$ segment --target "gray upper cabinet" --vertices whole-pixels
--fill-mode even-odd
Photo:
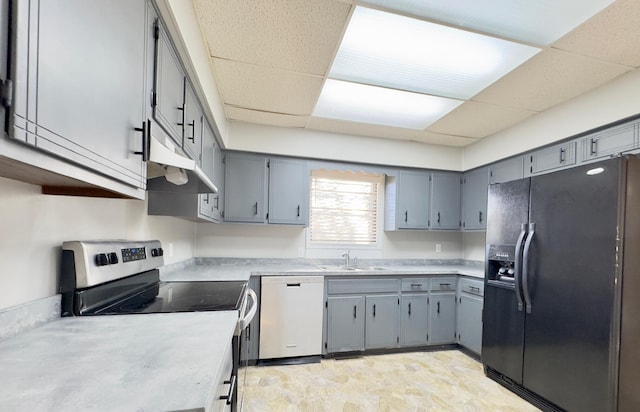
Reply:
[[[429,300],[429,344],[444,344],[455,343],[456,325],[456,293],[439,293],[432,293]]]
[[[428,295],[426,294],[403,294],[401,298],[401,329],[400,342],[402,346],[422,346],[427,344],[428,340],[428,323],[429,319],[428,308]]]
[[[429,225],[430,177],[431,173],[401,170],[397,176],[388,176],[386,180],[385,225],[385,230],[412,229],[428,229]]]
[[[224,192],[225,188],[224,177],[224,169],[223,154],[221,148],[214,142],[213,154],[214,158],[214,174],[212,179],[218,190],[218,192],[212,195],[214,200],[213,210],[214,212],[214,219],[217,221],[221,221],[224,208]]]
[[[365,349],[389,348],[396,347],[399,341],[398,321],[399,299],[398,294],[390,294],[388,295],[368,295],[365,299],[366,310],[365,321]]]
[[[632,150],[638,146],[638,126],[637,121],[624,124],[602,131],[591,134],[581,139],[582,147],[582,160],[585,161],[597,160],[605,157]]]
[[[328,353],[350,351],[362,351],[365,347],[365,314],[364,312],[365,296],[339,296],[337,297],[328,297],[327,302],[327,340],[326,349]]]
[[[493,164],[489,166],[489,183],[492,184],[500,183],[520,179],[524,177],[524,156],[519,156],[513,158],[501,161]]]
[[[310,176],[306,162],[298,160],[280,159],[272,159],[268,161],[269,175],[269,200],[268,223],[281,224],[306,225],[308,221],[309,185]]]
[[[9,33],[8,29],[9,15],[9,1],[4,1],[0,3],[0,56],[8,56],[8,41]],[[5,125],[5,106],[6,102],[0,96],[0,134],[6,130]],[[7,64],[0,64],[0,90],[4,87],[5,82],[8,78],[7,73]]]
[[[461,225],[461,218],[460,214],[461,208],[461,175],[458,173],[433,173],[431,180],[431,207],[430,228],[437,230],[459,230]]]
[[[185,151],[191,158],[195,160],[198,165],[201,165],[201,156],[203,149],[203,123],[204,119],[201,108],[194,91],[187,80],[185,91],[184,120],[184,129],[183,147]]]
[[[147,3],[143,0],[99,0],[88,2],[80,0],[49,0],[32,2],[15,2],[16,47],[13,65],[14,97],[10,135],[14,138],[92,170],[135,187],[142,188],[146,187],[146,165],[136,153],[142,150],[143,135],[140,131],[145,120],[145,104],[146,47],[150,44],[147,38]],[[4,8],[8,2],[2,2]]]
[[[156,26],[156,67],[154,95],[154,118],[168,133],[179,148],[183,146],[183,126],[185,122],[185,88],[186,78],[179,59],[163,26],[158,22]]]
[[[488,167],[483,167],[478,169],[468,172],[463,175],[462,192],[462,226],[463,230],[486,230],[486,216],[488,196]]]
[[[225,159],[225,202],[224,217],[225,221],[234,222],[259,223],[266,223],[267,219],[266,213],[267,207],[267,160],[264,156],[238,153],[227,153]]]
[[[525,168],[525,176],[529,176],[544,173],[571,166],[576,164],[577,158],[577,141],[572,141],[538,150],[525,157],[527,166]]]

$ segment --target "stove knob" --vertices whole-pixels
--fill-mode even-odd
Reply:
[[[160,248],[162,247],[158,248],[158,256],[163,256],[164,254],[164,252],[162,248]]]
[[[157,257],[158,255],[158,249],[154,248],[152,248],[151,251],[151,256],[153,257]]]
[[[108,260],[109,264],[117,264],[119,261],[117,254],[114,252],[112,252],[108,254]]]
[[[105,266],[109,264],[109,262],[106,254],[102,253],[101,254],[97,254],[95,257],[95,262],[97,266]]]

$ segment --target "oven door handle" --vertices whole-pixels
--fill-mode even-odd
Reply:
[[[252,304],[248,312],[240,319],[238,323],[238,327],[239,331],[243,330],[250,324],[254,317],[257,311],[258,302],[256,293],[252,289],[248,289],[247,293],[248,293],[252,300]]]

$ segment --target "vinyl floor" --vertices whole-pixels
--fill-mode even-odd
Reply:
[[[366,412],[389,411],[408,412],[412,411],[501,412],[515,412],[538,411],[538,409],[493,381],[485,377],[481,363],[457,350],[418,352],[368,356],[348,359],[324,359],[319,363],[297,365],[257,366],[248,368],[244,382],[240,382],[244,390],[243,412],[317,412]]]

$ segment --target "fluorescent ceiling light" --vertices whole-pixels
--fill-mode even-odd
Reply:
[[[461,99],[468,99],[518,66],[540,51],[540,49],[398,15],[361,7],[357,7],[348,26],[329,74],[330,78]]]
[[[363,0],[362,2],[407,13],[456,26],[465,27],[482,32],[537,45],[549,45],[612,3],[613,0],[457,0],[450,1],[431,0]]]
[[[460,105],[462,101],[360,84],[329,79],[325,83],[313,114],[315,116],[357,122],[383,125],[414,129],[423,129]]]

